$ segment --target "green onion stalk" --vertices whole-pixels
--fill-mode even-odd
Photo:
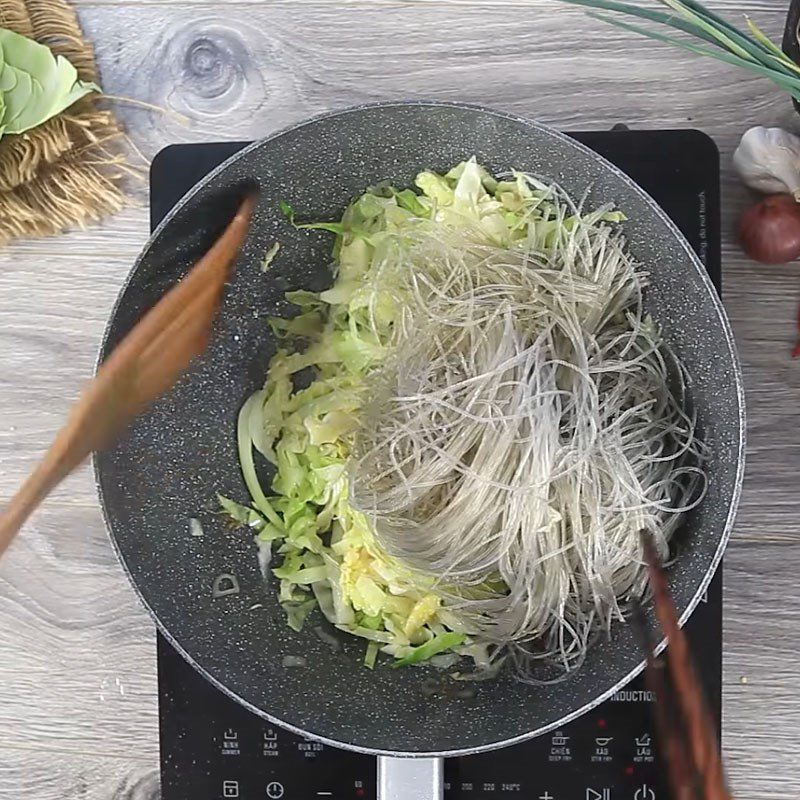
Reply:
[[[695,42],[662,33],[603,14],[591,13],[590,16],[657,41],[680,47],[691,52],[746,69],[753,73],[769,79],[780,88],[788,92],[796,101],[800,101],[800,68],[751,19],[746,18],[748,31],[743,31],[695,0],[656,0],[666,11],[610,0],[563,0],[568,3],[602,11],[614,12],[665,26],[692,36],[700,42]]]

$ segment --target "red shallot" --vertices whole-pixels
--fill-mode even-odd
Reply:
[[[739,221],[738,232],[740,244],[746,253],[755,260],[764,263],[775,264],[788,262],[800,257],[800,206],[793,196],[788,194],[780,194],[767,197],[744,212]]]

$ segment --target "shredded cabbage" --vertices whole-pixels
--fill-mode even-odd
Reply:
[[[320,229],[337,234],[334,248],[335,280],[331,288],[318,294],[301,290],[286,294],[298,311],[291,319],[271,319],[271,328],[283,344],[270,363],[265,385],[242,405],[238,423],[239,459],[252,505],[244,506],[221,497],[222,510],[239,523],[254,529],[260,545],[270,547],[280,563],[270,571],[279,582],[279,597],[291,627],[299,631],[314,606],[337,628],[366,640],[365,666],[373,668],[379,650],[395,659],[395,666],[418,664],[447,652],[473,657],[480,671],[492,668],[487,646],[473,642],[460,626],[457,615],[443,606],[444,591],[430,578],[389,557],[376,542],[367,519],[349,504],[347,466],[362,407],[367,402],[365,378],[389,356],[389,343],[398,311],[391,270],[404,267],[400,259],[392,259],[400,242],[424,220],[483,236],[485,243],[505,247],[523,239],[527,247],[546,254],[561,227],[572,223],[557,214],[549,187],[526,175],[514,173],[502,181],[494,178],[472,158],[443,175],[425,171],[416,176],[417,191],[382,185],[370,188],[347,208],[340,222],[297,225],[293,208],[282,202],[282,212],[295,227]],[[260,485],[256,470],[256,453],[275,466],[270,490]],[[593,213],[610,224],[625,218],[606,206]],[[312,370],[313,380],[302,388],[307,371]]]

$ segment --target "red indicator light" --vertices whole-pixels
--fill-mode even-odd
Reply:
[[[360,797],[358,798],[364,797],[366,793],[364,788],[357,788],[355,791],[356,797]]]
[[[606,720],[602,718],[598,720],[597,724],[598,728],[604,729],[607,725]]]
[[[634,773],[634,768],[631,764],[625,768],[625,772],[627,776],[632,776]]]

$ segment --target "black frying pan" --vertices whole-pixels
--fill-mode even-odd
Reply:
[[[298,635],[288,628],[272,587],[264,585],[248,535],[228,532],[214,510],[218,490],[247,500],[236,457],[235,422],[240,403],[262,382],[274,344],[265,319],[286,310],[282,293],[293,288],[321,289],[329,283],[330,240],[323,234],[293,231],[281,216],[277,202],[284,199],[311,219],[338,218],[351,197],[383,178],[407,185],[421,168],[444,170],[471,154],[495,172],[517,167],[558,180],[574,196],[590,190],[590,202],[615,201],[628,215],[627,229],[633,253],[653,270],[647,305],[693,377],[690,400],[710,449],[708,493],[701,506],[687,516],[681,535],[681,553],[669,573],[672,594],[685,622],[714,573],[730,531],[742,479],[744,426],[741,376],[728,323],[711,284],[688,244],[654,202],[612,165],[567,137],[526,120],[465,106],[419,103],[369,106],[318,118],[251,146],[213,172],[183,199],[157,230],[131,274],[111,318],[103,348],[104,355],[210,242],[230,215],[241,183],[256,180],[262,195],[209,351],[174,391],[134,425],[124,442],[96,459],[100,495],[113,541],[136,589],[168,639],[202,674],[251,710],[294,731],[336,745],[386,756],[464,755],[509,744],[555,728],[604,700],[641,669],[641,657],[629,628],[617,624],[610,639],[597,642],[577,675],[559,685],[531,688],[504,676],[477,685],[474,692],[430,694],[427,670],[363,669],[361,662],[363,643],[345,636],[343,652],[333,653],[310,629]],[[437,790],[435,762],[404,763],[402,773],[394,773],[395,761],[382,760],[383,796],[422,797]],[[213,581],[221,574],[234,575],[241,592],[219,598],[212,596]],[[281,255],[266,277],[257,264],[275,240],[281,241]],[[308,668],[283,667],[285,655],[304,655]],[[200,517],[206,534],[201,538],[188,535],[191,517]]]

